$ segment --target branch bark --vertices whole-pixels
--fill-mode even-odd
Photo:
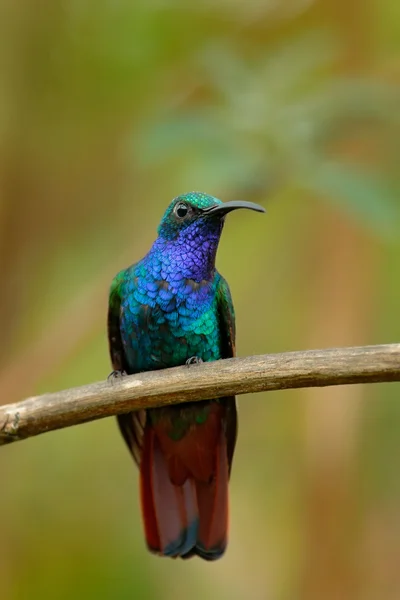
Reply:
[[[29,398],[20,402],[0,406],[0,445],[24,439],[50,431],[83,423],[89,421],[135,410],[208,399],[231,395],[282,389],[327,386],[347,384],[400,381],[400,343],[375,346],[355,347],[282,353],[224,360],[196,365],[179,367],[127,376],[119,380],[105,381]]]

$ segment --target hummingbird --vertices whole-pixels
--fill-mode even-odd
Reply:
[[[158,236],[147,254],[138,262],[119,272],[112,281],[109,298],[108,323],[109,350],[113,367],[112,377],[228,358],[235,356],[235,316],[229,285],[215,268],[216,254],[226,215],[233,210],[244,209],[265,212],[263,207],[250,202],[240,201],[224,202],[203,192],[190,192],[177,197],[169,204],[158,228]],[[149,551],[162,556],[188,558],[195,555],[209,561],[219,559],[226,549],[228,528],[228,486],[237,434],[237,417],[235,396],[225,397],[137,411],[117,416],[119,429],[140,471],[140,494],[145,537]]]

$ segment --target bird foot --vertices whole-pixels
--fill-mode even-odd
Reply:
[[[107,378],[107,382],[108,381],[112,382],[118,379],[120,379],[127,375],[126,371],[116,370],[115,370],[111,372]]]
[[[191,357],[186,361],[186,365],[191,366],[189,365],[199,364],[203,363],[203,361],[200,357],[194,356],[192,357]]]

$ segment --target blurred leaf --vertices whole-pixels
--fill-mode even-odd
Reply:
[[[236,103],[238,94],[247,93],[261,93],[266,98],[283,101],[285,104],[296,98],[313,84],[320,85],[320,76],[324,74],[329,75],[329,68],[333,66],[338,57],[338,48],[334,38],[329,31],[309,30],[297,36],[267,48],[261,57],[257,55],[257,60],[245,59],[239,49],[232,44],[210,41],[199,56],[199,61],[205,74],[205,78],[210,81],[215,89],[220,91],[229,102]]]
[[[400,215],[398,203],[394,194],[381,178],[370,172],[362,171],[339,162],[327,161],[317,164],[309,180],[305,184],[305,188],[315,193],[330,197],[331,201],[380,234],[388,236],[398,232]]]

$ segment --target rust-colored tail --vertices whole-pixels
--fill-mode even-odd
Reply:
[[[229,471],[226,438],[220,422],[215,429],[216,421],[211,419],[214,423],[212,439],[214,443],[210,446],[209,428],[202,426],[197,428],[180,442],[166,442],[166,438],[148,422],[145,427],[140,472],[142,513],[147,544],[150,550],[160,555],[187,558],[196,554],[206,560],[215,560],[221,557],[225,550],[227,542],[228,518],[228,487]],[[207,444],[200,443],[203,439]]]

